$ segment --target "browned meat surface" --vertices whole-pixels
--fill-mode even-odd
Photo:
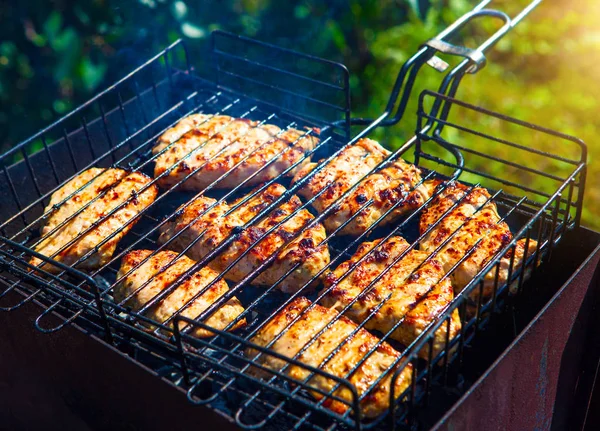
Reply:
[[[121,169],[109,169],[91,168],[76,176],[53,194],[45,211],[50,213],[41,231],[42,236],[47,235],[66,220],[73,216],[68,222],[34,247],[37,252],[49,257],[58,252],[54,259],[67,265],[71,265],[90,252],[94,252],[78,265],[78,269],[89,270],[99,268],[110,260],[118,243],[134,225],[139,212],[154,202],[158,192],[157,186],[150,186],[142,192],[137,193],[152,180],[139,172],[129,173]],[[126,204],[87,233],[81,235],[97,221],[125,202]],[[45,263],[42,268],[47,271],[56,273],[60,269]],[[86,186],[54,210],[53,207],[84,186]],[[44,264],[40,259],[32,258],[30,263],[37,266]],[[59,251],[75,238],[79,238],[64,250]],[[95,251],[96,246],[108,238],[111,238]],[[84,207],[83,211],[74,216],[73,215]]]
[[[442,279],[445,273],[442,264],[435,259],[425,260],[429,254],[416,250],[407,251],[410,245],[402,237],[393,237],[384,242],[376,241],[363,243],[349,260],[343,263],[325,278],[326,287],[334,286],[322,300],[322,304],[341,312],[348,306],[351,306],[344,314],[359,324],[366,321],[364,327],[386,333],[392,330],[395,325],[400,324],[392,333],[390,337],[408,346],[432,322],[445,310],[454,298],[454,294],[449,278]],[[445,346],[448,327],[444,324],[434,333],[433,352],[436,356]],[[461,325],[458,310],[452,313],[450,324],[450,340],[458,334]],[[428,358],[428,347],[419,351],[421,357]],[[370,254],[348,273],[350,269],[372,249]],[[392,267],[382,276],[383,271],[388,267]],[[379,280],[372,285],[375,279],[380,276]]]
[[[395,204],[401,201],[378,225],[384,225],[417,208],[427,199],[427,189],[418,184],[421,180],[420,170],[415,166],[400,159],[395,160],[379,171],[370,173],[378,164],[388,157],[391,153],[382,147],[375,141],[363,138],[343,151],[330,162],[319,170],[297,193],[309,200],[327,188],[312,204],[320,214],[328,208],[335,205],[335,209],[325,218],[324,225],[328,232],[332,232],[357,213],[359,214],[338,233],[342,235],[347,234],[356,235],[364,232]],[[318,163],[310,163],[298,172],[292,182],[298,182],[316,167]],[[344,193],[357,183],[358,187],[339,203],[334,204]],[[364,207],[371,198],[373,203]]]
[[[245,119],[238,119],[223,115],[194,114],[185,118],[162,135],[153,149],[154,154],[167,150],[157,156],[154,173],[155,177],[167,172],[159,181],[160,186],[166,188],[171,187],[198,169],[194,174],[181,185],[181,189],[202,191],[210,184],[219,179],[216,188],[233,188],[256,172],[261,172],[247,182],[247,186],[255,185],[277,177],[285,170],[304,157],[304,153],[314,148],[318,141],[313,132],[302,131],[291,128],[283,130],[276,126]],[[288,174],[292,175],[304,164],[311,160],[306,158]],[[172,166],[181,161],[176,167]]]
[[[230,246],[207,264],[217,271],[222,272],[247,250],[246,255],[223,275],[228,279],[237,283],[274,253],[278,253],[272,264],[253,279],[252,284],[264,286],[271,286],[292,269],[296,267],[277,287],[285,292],[294,292],[298,290],[328,264],[330,256],[327,244],[320,244],[326,237],[325,229],[318,223],[305,230],[294,239],[292,237],[315,218],[309,212],[300,208],[301,202],[296,195],[278,207],[256,224],[243,230]],[[199,197],[183,210],[173,222],[165,224],[161,229],[160,243],[168,243],[168,247],[180,252],[193,241],[198,239],[187,253],[193,259],[200,260],[227,238],[235,227],[243,226],[259,214],[286,191],[282,185],[272,184],[227,215],[224,214],[231,208],[242,202],[243,198],[230,204],[222,203],[210,208],[217,201],[207,197]],[[256,244],[251,246],[271,228],[293,213],[291,218]],[[283,249],[278,252],[279,247],[289,242]]]
[[[195,262],[187,257],[171,251],[162,251],[155,254],[142,264],[143,260],[149,257],[153,252],[149,250],[134,250],[124,256],[118,273],[117,278],[125,277],[114,289],[114,297],[117,302],[121,302],[131,295],[125,304],[135,311],[141,309],[144,305],[161,292],[173,285]],[[195,295],[199,293],[219,275],[208,267],[203,267],[182,283],[176,289],[147,311],[145,315],[158,323],[162,323],[187,304]],[[230,289],[222,279],[215,283],[205,292],[187,306],[180,315],[194,320],[205,310]],[[245,310],[237,298],[233,297],[206,319],[204,323],[214,329],[223,330],[237,317]],[[192,333],[198,337],[211,337],[213,333],[203,328],[197,327]],[[245,319],[241,319],[229,330],[234,330],[247,324]],[[186,322],[180,322],[180,327],[186,327]],[[174,261],[173,265],[165,267]],[[172,328],[172,321],[168,324]]]
[[[331,309],[316,305],[310,310],[305,309],[311,304],[309,300],[301,297],[296,299],[264,326],[251,341],[257,345],[264,347],[270,344],[278,335],[283,334],[269,349],[290,358],[296,357],[301,363],[318,368],[334,376],[347,379],[355,387],[358,394],[364,397],[360,405],[363,413],[366,417],[376,417],[389,408],[392,369],[377,386],[373,384],[383,372],[392,366],[400,354],[387,343],[383,343],[367,356],[368,352],[377,344],[378,338],[362,328],[352,335],[357,327],[355,323]],[[308,380],[309,387],[328,392],[336,385],[335,380],[316,374],[309,378],[310,371],[300,366],[289,366],[282,372],[296,380],[302,382]],[[334,395],[349,403],[348,404],[328,398],[323,404],[328,408],[338,413],[345,413],[352,401],[352,394],[346,387],[342,386],[335,390]],[[271,370],[282,371],[288,362],[263,353],[256,361]],[[395,384],[395,395],[399,397],[410,384],[412,369],[409,364],[400,374]],[[271,373],[253,367],[249,369],[256,375],[270,379]],[[300,352],[329,322],[334,322],[320,336],[301,353]],[[249,348],[246,353],[253,358],[258,355],[258,351]],[[365,357],[365,361],[348,377],[348,373]],[[345,344],[328,360],[324,360],[343,343]],[[300,319],[285,330],[286,326],[300,315]],[[323,395],[311,390],[314,397],[322,399]]]
[[[456,182],[448,185],[446,189],[424,210],[420,220],[420,230],[422,234],[432,225],[437,223],[430,233],[422,239],[420,249],[430,254],[442,245],[440,250],[436,252],[437,259],[443,262],[445,268],[448,272],[465,254],[470,253],[464,262],[454,270],[451,276],[455,291],[460,292],[490,260],[498,252],[513,239],[508,225],[502,221],[495,203],[489,200],[490,195],[485,188],[475,187],[470,193],[468,187],[460,183]],[[493,294],[496,272],[495,268],[484,277],[483,296],[486,300]],[[507,253],[500,260],[499,287],[507,281],[511,257],[511,253]],[[516,249],[513,274],[522,264],[525,251],[525,239],[518,241]],[[527,256],[532,256],[538,244],[534,239],[529,241]],[[458,205],[442,218],[443,214],[458,202]],[[437,181],[428,186],[433,188],[443,183]],[[516,283],[512,283],[511,290],[516,289]],[[529,268],[524,276],[529,277]],[[450,237],[449,241],[444,246],[443,243]],[[479,290],[475,289],[473,293],[477,295]]]

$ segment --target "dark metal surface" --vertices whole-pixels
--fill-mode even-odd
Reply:
[[[449,412],[434,426],[434,430],[551,430],[582,429],[591,389],[584,381],[590,381],[599,358],[598,347],[587,343],[598,333],[596,328],[600,283],[599,285],[600,234],[581,228],[555,252],[552,267],[547,269],[539,281],[540,290],[544,282],[551,283],[553,278],[573,274],[493,364],[461,398]],[[576,261],[582,263],[574,269]]]
[[[0,313],[0,337],[1,343],[0,366],[0,429],[13,431],[58,430],[96,431],[101,430],[125,431],[202,429],[211,430],[235,430],[231,421],[217,411],[210,411],[207,407],[195,406],[187,401],[184,393],[154,371],[124,354],[77,325],[71,325],[49,336],[36,330],[32,323],[45,308],[31,301],[14,314]],[[11,291],[10,300],[19,301],[23,296]]]
[[[576,410],[579,414],[576,417],[581,419],[576,424],[582,424],[582,427],[578,428],[587,431],[592,431],[600,429],[600,331],[596,328],[600,328],[600,300],[596,300],[592,312],[594,317],[591,322],[590,326],[589,335],[587,338],[586,352],[582,360],[587,365],[586,369],[587,371],[580,381],[577,394],[577,399],[581,402],[576,406]]]

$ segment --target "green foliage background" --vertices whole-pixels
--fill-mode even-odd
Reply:
[[[221,28],[343,62],[350,68],[354,115],[375,116],[382,111],[400,66],[419,46],[477,3],[469,0],[336,0],[322,1],[232,0],[216,1],[152,0],[122,1],[104,0],[70,1],[14,0],[0,3],[0,153],[67,112],[121,76],[168,43],[180,37],[188,38],[192,44],[204,44],[213,29]],[[600,46],[600,2],[593,0],[556,0],[545,2],[490,53],[488,66],[478,74],[467,79],[460,88],[458,97],[475,104],[580,137],[588,143],[590,164],[585,201],[584,224],[600,229],[600,221],[596,216],[600,207],[600,147],[595,143],[600,124],[599,112]],[[406,121],[386,133],[384,143],[396,148],[413,132],[414,122]],[[461,35],[465,44],[481,40],[495,30],[494,24],[486,23]],[[495,0],[491,6],[507,11],[518,10],[526,1]],[[430,70],[418,84],[423,87],[436,88],[440,77]],[[406,112],[414,113],[416,107],[412,104]]]

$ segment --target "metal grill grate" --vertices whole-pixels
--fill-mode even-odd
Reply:
[[[506,24],[477,50],[458,52],[452,45],[428,44],[402,70],[385,113],[376,120],[351,120],[347,70],[343,66],[222,32],[213,34],[215,82],[199,79],[192,72],[183,44],[178,42],[69,115],[1,157],[0,196],[3,202],[0,244],[3,296],[16,288],[26,295],[22,302],[3,308],[10,311],[34,299],[48,307],[35,323],[43,332],[55,332],[76,319],[123,350],[141,350],[166,367],[172,381],[187,389],[191,403],[219,405],[244,429],[280,423],[289,428],[333,429],[340,424],[365,429],[387,424],[410,424],[418,406],[426,401],[434,387],[450,383],[469,342],[512,297],[508,287],[516,283],[517,298],[524,287],[525,273],[550,257],[552,249],[569,227],[579,224],[585,178],[585,146],[574,138],[474,107],[442,94],[425,92],[421,95],[415,136],[372,170],[377,171],[402,157],[424,170],[422,182],[434,179],[446,180],[422,206],[392,225],[380,226],[381,220],[405,202],[397,201],[365,233],[349,238],[339,233],[361,213],[357,212],[325,238],[332,260],[294,294],[284,295],[276,287],[298,267],[293,267],[274,284],[262,289],[248,284],[271,264],[284,245],[245,277],[194,320],[182,316],[183,307],[161,324],[143,315],[236,240],[235,232],[190,268],[174,283],[135,312],[113,298],[119,261],[131,249],[152,249],[154,254],[170,245],[156,243],[159,228],[176,217],[179,205],[205,193],[227,203],[244,196],[242,203],[274,183],[282,183],[288,190],[239,230],[256,225],[271,211],[287,201],[328,162],[378,125],[392,125],[402,118],[417,70],[440,51],[467,57],[446,76],[440,90],[453,96],[463,75],[478,65],[474,52],[482,54],[540,2],[534,2],[514,19],[482,8],[490,2],[484,1],[435,40],[441,40],[478,16],[501,17]],[[285,330],[264,349],[249,340],[297,297],[307,296],[313,302],[288,327],[312,309],[334,286],[308,293],[308,284],[348,259],[365,239],[381,238],[382,243],[399,234],[412,244],[394,263],[406,256],[437,223],[419,236],[416,223],[423,211],[456,177],[472,190],[480,184],[487,187],[502,217],[511,227],[515,237],[494,255],[455,299],[409,346],[400,346],[389,337],[405,317],[388,330],[343,379],[320,370],[346,343],[342,343],[317,367],[306,366],[298,356],[338,319],[331,321],[292,359],[269,349]],[[248,195],[248,178],[234,188],[220,191],[214,186],[236,167],[195,195],[178,192],[175,186],[163,191],[154,202],[140,213],[141,219],[119,245],[109,263],[87,274],[31,251],[42,239],[38,233],[50,195],[69,179],[89,167],[119,167],[152,175],[152,162],[159,156],[150,152],[158,137],[183,117],[196,112],[227,115],[279,126],[283,132],[291,127],[304,131],[304,136],[318,134],[319,144],[303,156],[324,160],[308,175],[292,186],[284,176],[305,159],[299,161]],[[412,383],[403,394],[390,393],[390,412],[373,420],[365,418],[358,406],[368,393],[360,395],[347,378],[385,341],[403,351],[376,381],[392,376],[392,389],[402,370],[412,364]],[[464,126],[460,112],[500,121],[522,133],[519,142]],[[220,331],[201,322],[235,295],[242,300],[246,310]],[[501,156],[505,146],[561,166],[559,175]],[[507,284],[495,279],[492,297],[483,297],[483,278],[508,253],[511,257]],[[460,310],[461,332],[451,339],[447,336],[442,351],[434,355],[434,333],[445,325],[448,335],[453,311]],[[553,139],[572,149],[573,157],[561,157],[535,148],[524,140],[527,132],[539,136],[531,142],[543,143]],[[267,369],[243,352],[249,347],[287,363],[279,372]],[[521,239],[538,242],[534,254],[524,256],[524,266],[516,267],[514,259],[516,244]],[[315,374],[334,381],[331,391],[322,391],[320,401],[307,393],[316,389],[308,382]],[[29,256],[35,256],[61,269],[57,275],[28,264]],[[517,180],[544,177],[557,183],[547,191]],[[302,382],[284,373],[291,365],[306,370],[308,376]],[[334,210],[335,204],[306,224],[295,236],[325,219]],[[45,327],[44,320],[55,310],[65,317],[57,326]],[[190,332],[199,327],[217,334],[208,340],[192,337]],[[187,302],[186,307],[223,277],[235,262]],[[252,367],[261,368],[272,377],[263,381],[247,372]],[[325,407],[334,400],[347,406],[345,413],[336,413]],[[350,125],[369,124],[362,132],[350,140]],[[230,334],[228,330],[245,317],[248,327]],[[288,216],[255,240],[253,246],[288,220]],[[390,264],[369,284],[368,291],[392,268]],[[333,394],[340,386],[350,391],[350,399]],[[119,206],[80,234],[84,235],[116,211]],[[447,277],[476,249],[472,248],[456,264]],[[476,157],[486,159],[485,169],[477,169]],[[304,201],[299,209],[310,209],[314,198]],[[356,185],[345,192],[338,202],[351,194]],[[373,199],[361,204],[363,209],[373,205]],[[374,253],[374,248],[349,270]],[[373,316],[389,297],[369,315]],[[364,327],[364,322],[347,339]]]

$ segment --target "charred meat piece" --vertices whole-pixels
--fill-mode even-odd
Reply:
[[[335,204],[335,209],[325,218],[324,225],[328,232],[332,232],[354,216],[353,220],[340,230],[339,234],[357,235],[363,233],[394,205],[398,204],[378,225],[384,225],[417,208],[427,200],[427,189],[421,185],[421,171],[415,166],[399,159],[389,162],[383,169],[370,173],[374,168],[391,154],[374,140],[362,139],[344,150],[331,161],[312,176],[297,193],[309,200],[322,192],[311,204],[320,214]],[[299,181],[317,167],[318,163],[310,163],[300,170],[293,179],[294,183]],[[339,203],[335,203],[344,193],[357,183],[360,185]]]
[[[117,302],[121,302],[128,298],[124,305],[131,307],[135,312],[140,309],[154,297],[167,289],[180,279],[196,262],[183,255],[170,251],[153,252],[149,250],[134,250],[124,256],[116,279],[124,277],[114,289],[114,297]],[[216,282],[204,293],[188,305],[186,305],[195,295],[202,292],[219,274],[207,267],[203,267],[197,271],[184,281],[158,303],[147,311],[145,315],[159,323],[163,323],[175,313],[183,308],[181,316],[194,319],[226,293],[229,289],[225,281],[221,279]],[[238,299],[233,297],[206,319],[203,323],[215,329],[223,330],[239,316],[244,310]],[[203,338],[215,335],[210,331],[204,328],[196,327],[192,333],[196,337]],[[230,330],[238,329],[246,324],[245,319],[240,319]],[[186,323],[180,321],[180,327],[185,327]],[[152,257],[142,263],[148,256]],[[172,328],[172,322],[168,325]]]
[[[245,184],[249,187],[275,178],[299,160],[303,161],[288,173],[292,176],[302,165],[311,161],[308,157],[303,160],[305,152],[313,149],[318,142],[313,130],[302,131],[291,128],[283,130],[274,125],[264,124],[249,120],[220,115],[195,114],[185,118],[162,135],[153,149],[154,154],[161,153],[157,156],[154,172],[155,177],[165,174],[157,181],[162,188],[170,188],[193,173],[180,187],[185,190],[203,191],[206,187],[216,181],[215,188],[233,188],[256,172],[261,171]]]
[[[376,241],[363,243],[349,260],[343,263],[325,278],[325,287],[333,287],[322,300],[322,304],[341,312],[349,306],[344,314],[359,324],[366,321],[364,328],[387,333],[399,324],[391,334],[391,338],[407,346],[432,322],[446,309],[454,298],[454,294],[449,278],[444,278],[445,273],[440,262],[432,258],[426,260],[429,254],[416,250],[409,250],[410,244],[400,237],[393,237],[384,242]],[[434,333],[433,348],[433,356],[437,355],[445,346],[448,325],[444,324]],[[449,340],[456,336],[460,329],[461,324],[457,309],[451,315]],[[418,353],[427,360],[429,352],[429,345]],[[368,255],[357,266],[351,269],[364,255]]]
[[[254,225],[243,229],[226,249],[207,264],[216,271],[223,272],[226,279],[238,282],[258,267],[282,246],[286,244],[277,254],[275,260],[250,282],[255,285],[266,286],[272,285],[294,268],[277,286],[284,292],[294,292],[301,288],[329,263],[330,256],[327,244],[322,242],[326,237],[325,229],[318,223],[306,229],[295,238],[293,237],[315,218],[306,209],[299,209],[302,203],[296,195],[287,200]],[[182,210],[174,221],[162,226],[159,242],[176,251],[183,251],[191,242],[196,241],[186,253],[193,259],[200,260],[232,234],[234,229],[243,226],[260,214],[274,201],[286,192],[285,188],[278,184],[272,184],[262,191],[249,198],[243,197],[228,205],[207,197],[199,197]],[[262,235],[285,219],[284,223],[259,241]],[[224,270],[246,251],[248,252],[230,270]]]
[[[467,186],[457,182],[447,183],[435,181],[427,185],[431,188],[445,187],[441,192],[423,212],[420,221],[420,230],[422,235],[430,226],[435,226],[423,239],[420,244],[420,249],[428,253],[436,252],[436,258],[443,263],[446,271],[450,271],[464,256],[469,255],[451,274],[452,282],[456,293],[460,292],[497,253],[513,239],[508,225],[502,221],[495,204],[485,188],[475,187],[471,190]],[[515,250],[513,274],[521,267],[525,253],[531,257],[537,247],[537,241],[529,240],[527,253],[525,249],[526,239],[517,241]],[[500,286],[507,282],[511,258],[511,252],[501,257],[497,284]],[[484,276],[483,299],[488,299],[492,296],[496,275],[496,266]],[[531,269],[526,269],[525,278],[529,277]],[[510,290],[516,289],[516,283],[511,283]],[[473,294],[478,295],[480,289],[474,289]],[[443,216],[449,210],[448,214]]]
[[[90,270],[101,267],[110,260],[118,243],[136,223],[139,212],[153,203],[158,193],[158,188],[153,185],[145,188],[151,179],[138,172],[129,173],[121,169],[111,169],[91,168],[78,175],[52,194],[49,204],[45,209],[45,213],[50,213],[41,231],[42,237],[48,236],[35,247],[35,251],[49,257],[58,253],[53,259],[67,265],[72,265],[88,253],[94,252],[75,266],[79,269]],[[30,263],[47,271],[55,273],[60,269],[33,257]],[[86,230],[124,203],[118,210],[83,235]],[[98,250],[94,250],[99,244],[108,239]],[[78,239],[71,245],[66,247],[73,239]],[[63,223],[62,227],[55,229]]]
[[[250,341],[264,348],[274,341],[269,349],[290,358],[295,358],[302,363],[317,368],[336,377],[347,379],[356,389],[358,395],[363,397],[360,406],[364,415],[370,418],[378,416],[389,408],[391,379],[397,365],[393,364],[401,355],[385,342],[374,348],[380,340],[363,328],[357,330],[357,325],[347,318],[330,309],[317,305],[310,309],[311,302],[305,298],[301,297],[296,299],[264,326]],[[249,357],[256,358],[256,363],[274,371],[280,371],[297,381],[306,382],[309,387],[328,393],[335,387],[337,382],[327,377],[316,374],[310,377],[311,372],[302,366],[291,365],[285,361],[264,353],[259,356],[257,350],[249,348],[245,351]],[[332,393],[346,402],[328,398],[323,404],[332,411],[342,414],[352,407],[352,394],[347,387],[341,386]],[[411,381],[412,368],[409,364],[401,372],[395,384],[395,396],[399,397],[409,386]],[[270,372],[253,367],[249,369],[253,374],[267,379],[273,376]],[[318,399],[322,399],[324,395],[312,389],[311,394]],[[375,382],[384,372],[392,368],[377,385]],[[287,329],[287,326],[299,316],[301,317]],[[363,360],[356,370],[349,373]],[[318,335],[327,325],[331,325]],[[338,348],[337,352],[327,359]]]

